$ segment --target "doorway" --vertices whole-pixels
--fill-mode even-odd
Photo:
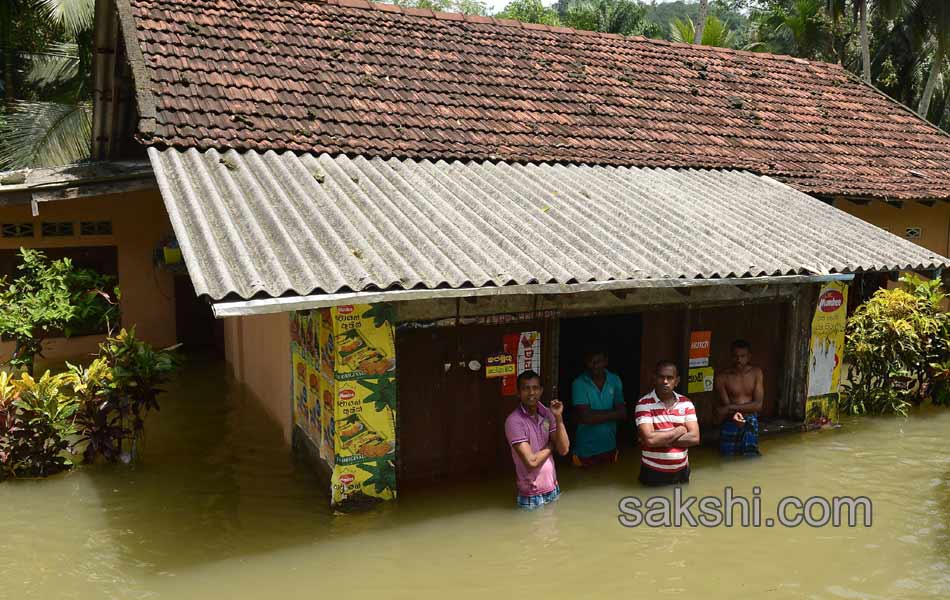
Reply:
[[[640,394],[642,317],[639,313],[576,318],[562,318],[560,324],[558,370],[558,384],[561,400],[565,403],[567,417],[566,422],[571,439],[575,439],[576,422],[573,417],[571,391],[572,381],[584,371],[583,356],[586,347],[591,344],[603,346],[608,352],[609,370],[618,375],[622,381],[628,416],[632,416]],[[627,422],[618,425],[618,447],[632,447],[635,437],[629,417]]]
[[[224,351],[224,340],[223,321],[214,318],[211,306],[208,302],[197,296],[190,278],[186,275],[174,275],[176,329],[178,342],[182,344],[186,350],[197,349],[223,355]]]

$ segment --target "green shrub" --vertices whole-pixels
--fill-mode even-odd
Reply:
[[[947,297],[937,281],[928,281],[914,274],[901,279],[902,287],[891,290],[879,290],[855,311],[848,322],[845,352],[848,374],[842,389],[841,410],[851,414],[905,414],[910,407],[929,397],[944,403],[949,402],[950,350],[950,320],[940,306]],[[940,370],[943,364],[949,369]]]
[[[100,457],[111,463],[123,458],[123,447],[131,453],[134,444],[144,429],[144,418],[150,410],[160,410],[157,398],[180,362],[172,349],[156,350],[135,337],[134,329],[127,331],[123,329],[117,336],[109,338],[100,345],[99,357],[86,368],[70,365],[66,376],[76,396],[81,399],[77,421],[84,462],[92,462]]]
[[[23,373],[18,380],[12,380],[7,373],[0,373],[0,462],[5,476],[47,476],[72,467],[72,462],[68,450],[71,438],[76,432],[73,419],[78,407],[78,402],[69,392],[62,375],[53,375],[48,371],[36,381],[28,373]]]
[[[49,261],[42,251],[21,248],[17,276],[11,280],[0,278],[0,335],[14,340],[15,348],[7,363],[16,369],[23,369],[32,374],[35,356],[41,355],[43,339],[51,335],[70,335],[74,333],[87,333],[91,330],[107,331],[118,318],[118,307],[104,290],[111,282],[109,278],[87,269],[76,269],[69,258]]]
[[[46,476],[72,467],[72,457],[80,453],[84,462],[104,461],[116,462],[132,456],[135,442],[143,433],[146,413],[159,408],[157,398],[163,385],[178,366],[178,360],[172,349],[156,350],[135,337],[134,331],[124,331],[100,344],[99,356],[87,367],[69,365],[66,372],[58,374],[45,373],[37,380],[25,372],[16,377],[0,371],[0,477]]]

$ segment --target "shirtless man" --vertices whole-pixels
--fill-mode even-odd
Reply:
[[[758,448],[758,425],[757,414],[762,408],[764,394],[763,373],[760,367],[751,365],[751,345],[746,340],[735,340],[731,345],[733,366],[721,372],[716,379],[716,389],[719,400],[717,411],[720,422],[720,452],[724,455],[735,455],[756,456],[760,454]]]

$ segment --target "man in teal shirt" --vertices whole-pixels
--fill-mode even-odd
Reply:
[[[585,371],[572,382],[572,400],[577,426],[573,463],[577,466],[589,466],[606,463],[616,462],[618,455],[616,440],[617,422],[625,420],[627,415],[621,380],[617,375],[607,370],[608,362],[607,352],[603,348],[595,347],[586,351],[584,355]]]

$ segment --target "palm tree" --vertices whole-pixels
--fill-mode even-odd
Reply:
[[[941,76],[945,62],[950,52],[950,9],[944,0],[912,0],[909,9],[909,18],[913,28],[918,34],[921,48],[926,54],[931,56],[931,65],[917,109],[918,114],[926,117],[929,111],[935,89]]]
[[[696,42],[696,31],[692,19],[687,16],[684,21],[676,17],[670,25],[672,41],[683,43],[696,43],[708,46],[732,48],[735,40],[735,33],[728,28],[724,22],[715,16],[708,16],[701,38]]]
[[[646,24],[644,19],[645,11],[640,4],[632,0],[574,0],[568,7],[564,19],[565,25],[578,29],[625,35],[632,35],[642,33]]]
[[[821,58],[828,54],[831,47],[831,32],[827,29],[822,12],[821,0],[793,0],[790,11],[777,4],[768,12],[757,17],[758,35],[753,45],[759,47],[765,46],[773,52],[791,55],[808,59]]]
[[[6,47],[5,66],[14,62],[9,58],[15,55],[26,74],[20,89],[4,89],[7,100],[0,125],[0,169],[62,165],[88,158],[91,146],[92,92],[90,83],[92,47],[92,30],[95,0],[32,0],[29,5],[17,6],[21,10],[36,10],[52,29],[63,32],[63,40],[47,41],[39,51],[17,51]],[[5,83],[14,81],[7,68]]]
[[[703,39],[705,29],[707,26],[708,4],[708,0],[699,0],[699,12],[697,20],[698,25],[695,29],[692,41],[693,44],[704,44]]]
[[[826,0],[826,7],[831,17],[833,22],[837,23],[846,10],[848,1],[850,3],[854,19],[858,21],[860,29],[860,39],[862,74],[864,79],[868,84],[872,84],[871,71],[870,38],[868,24],[868,13],[872,7],[888,17],[893,18],[898,14],[907,0]]]

